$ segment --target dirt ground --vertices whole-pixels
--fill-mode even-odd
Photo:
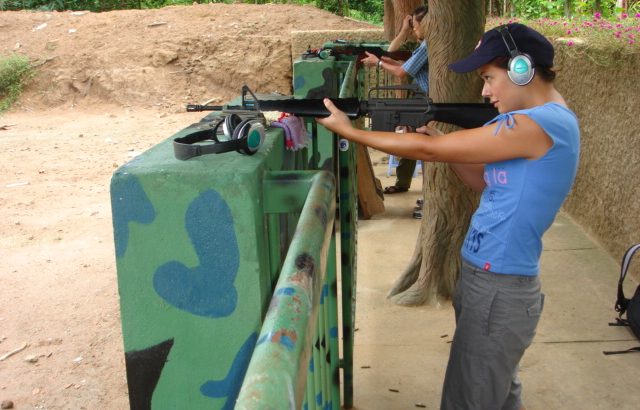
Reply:
[[[201,113],[183,113],[185,102],[225,101],[238,95],[242,84],[247,83],[260,92],[280,92],[288,95],[291,82],[289,31],[295,30],[372,28],[366,24],[340,18],[311,7],[284,5],[231,5],[217,4],[167,8],[158,10],[99,13],[77,12],[0,12],[0,56],[15,52],[29,55],[38,65],[38,73],[14,109],[0,118],[0,224],[0,401],[12,401],[15,409],[128,409],[111,218],[109,183],[113,171],[134,156],[202,117]]]

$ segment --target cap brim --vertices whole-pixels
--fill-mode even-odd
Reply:
[[[493,55],[479,54],[472,53],[471,55],[464,59],[448,65],[449,69],[454,72],[461,73],[466,73],[474,71],[486,64],[492,61],[496,56]]]

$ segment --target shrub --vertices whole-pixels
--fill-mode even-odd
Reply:
[[[20,96],[23,86],[34,74],[34,70],[30,62],[28,57],[16,54],[6,56],[0,56],[0,114],[8,110],[11,106]]]

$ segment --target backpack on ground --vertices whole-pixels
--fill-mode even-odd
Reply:
[[[615,309],[619,314],[615,322],[608,324],[611,326],[629,326],[631,330],[640,341],[640,284],[636,289],[634,294],[630,300],[626,298],[623,291],[623,282],[625,278],[632,258],[637,251],[640,250],[640,243],[634,245],[628,249],[622,259],[621,266],[621,273],[618,285],[617,300],[615,305]],[[621,351],[607,351],[603,352],[605,355],[635,352],[640,352],[640,346]],[[622,317],[626,312],[626,318]]]

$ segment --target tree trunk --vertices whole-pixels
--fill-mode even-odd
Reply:
[[[448,298],[452,295],[460,264],[460,250],[473,212],[477,205],[479,196],[463,185],[446,163],[426,163],[423,172],[423,193],[425,200],[423,207],[423,218],[417,244],[411,260],[388,294],[399,305],[417,305],[427,303],[437,303],[439,298]],[[429,55],[429,73],[430,95],[434,102],[476,102],[481,100],[481,81],[476,73],[461,75],[449,71],[447,65],[466,56],[473,50],[484,31],[485,22],[484,3],[473,0],[453,0],[441,1],[431,0],[428,16],[424,19]],[[454,128],[443,124],[439,128],[446,132]]]
[[[572,10],[573,8],[572,4],[572,0],[565,0],[564,3],[564,15],[566,18],[570,18],[572,14]]]

